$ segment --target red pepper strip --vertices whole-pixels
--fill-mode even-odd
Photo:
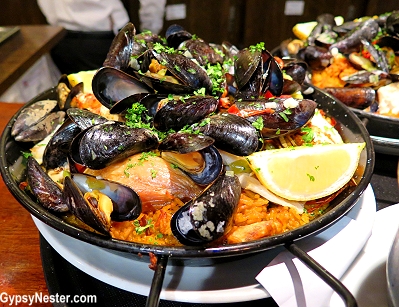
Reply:
[[[345,184],[345,186],[336,192],[328,196],[321,198],[309,201],[308,200],[305,205],[307,210],[309,214],[310,213],[315,211],[326,204],[330,202],[342,192],[347,186]]]
[[[284,62],[280,57],[274,56],[275,61],[276,61],[280,68],[281,70],[284,66]]]
[[[76,163],[75,162],[75,167],[78,172],[78,173],[82,173],[86,170],[86,166]]]
[[[366,50],[363,49],[361,52],[362,56],[367,59],[370,59],[371,57],[370,53]]]
[[[236,115],[244,118],[259,115],[266,114],[270,114],[275,112],[273,109],[269,108],[261,110],[244,109],[242,110],[238,109],[236,105],[234,103],[227,111],[228,113]]]

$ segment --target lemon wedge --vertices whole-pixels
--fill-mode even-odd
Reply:
[[[279,196],[289,200],[302,201],[306,201],[320,198],[331,194],[337,191],[350,181],[358,166],[360,155],[366,143],[344,143],[340,144],[319,145],[267,150],[254,153],[246,157],[249,162],[251,168],[261,183],[272,192]]]
[[[83,88],[85,93],[92,93],[92,81],[93,77],[96,72],[96,70],[92,70],[88,71],[82,71],[75,73],[70,74],[67,76],[70,83],[72,87],[81,82],[83,82]]]

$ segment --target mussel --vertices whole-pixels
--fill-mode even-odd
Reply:
[[[151,131],[144,128],[131,128],[120,122],[110,121],[102,124],[95,125],[81,132],[75,137],[70,146],[72,158],[76,163],[87,166],[92,169],[101,169],[112,163],[125,158],[136,153],[150,150],[154,148],[158,145],[158,137]]]
[[[31,155],[27,160],[27,181],[29,186],[32,193],[37,199],[40,204],[44,207],[52,211],[57,212],[64,212],[68,211],[68,207],[63,194],[62,190],[58,184],[54,182],[34,158]]]
[[[219,113],[208,117],[203,120],[198,124],[193,125],[193,130],[198,131],[208,136],[212,137],[215,141],[214,145],[218,148],[233,154],[241,156],[249,155],[254,152],[259,148],[259,136],[257,130],[250,122],[243,118],[229,113]]]
[[[141,212],[141,202],[137,193],[130,188],[119,183],[101,179],[82,174],[71,174],[71,177],[67,176],[64,180],[64,197],[68,206],[70,211],[80,220],[102,234],[108,235],[111,227],[111,220],[123,221],[126,220],[132,220],[138,217]]]
[[[204,135],[183,133],[175,133],[170,135],[157,147],[161,152],[161,157],[167,161],[178,167],[183,171],[196,183],[200,185],[207,185],[214,181],[220,174],[223,168],[223,163],[222,158],[218,150],[212,145],[214,141],[212,138]]]
[[[53,132],[58,125],[63,122],[66,113],[58,110],[57,100],[42,100],[32,104],[21,111],[14,123],[11,130],[11,134],[15,139],[16,141],[27,142],[37,142],[42,140]]]
[[[201,245],[205,245],[222,237],[229,228],[231,224],[231,220],[238,204],[241,192],[241,188],[238,177],[232,172],[225,172],[218,177],[208,188],[204,190],[202,194],[187,203],[174,214],[171,221],[171,228],[174,235],[182,244],[196,246]]]
[[[108,67],[103,67],[98,70],[94,76],[92,82],[92,89],[95,96],[100,102],[102,104],[108,108],[111,109],[114,104],[119,101],[125,98],[134,94],[150,93],[154,91],[144,83],[132,76],[120,70],[114,68]]]
[[[288,133],[290,133],[304,126],[313,116],[317,105],[314,101],[306,99],[301,100],[297,100],[293,98],[274,98],[276,99],[264,100],[247,100],[237,101],[236,105],[240,112],[249,122],[253,123],[257,122],[261,124],[259,128],[262,137],[268,139],[278,137]]]
[[[133,51],[134,38],[136,31],[134,24],[129,21],[119,32],[115,37],[112,42],[109,51],[105,60],[102,66],[115,68],[124,71],[129,67],[130,59],[132,55]]]
[[[156,113],[154,119],[154,127],[161,131],[166,131],[172,129],[176,131],[187,125],[190,125],[198,122],[208,115],[216,111],[219,101],[212,96],[192,95],[194,96],[186,95],[188,96],[179,96],[172,99],[164,99],[167,101],[159,109]]]

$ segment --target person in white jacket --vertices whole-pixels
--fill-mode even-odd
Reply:
[[[118,32],[129,20],[128,14],[123,4],[120,0],[36,0],[49,25],[63,26],[67,31],[66,36],[51,52],[52,59],[59,69],[61,73],[67,74],[74,73],[84,70],[91,70],[100,68],[105,59],[113,39]]]

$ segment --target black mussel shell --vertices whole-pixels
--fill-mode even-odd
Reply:
[[[214,141],[212,138],[204,135],[183,133],[175,133],[170,135],[157,147],[161,152],[162,158],[182,169],[194,182],[200,185],[207,185],[214,181],[220,174],[223,168],[223,163],[222,158],[218,150],[212,145]],[[197,153],[201,155],[201,159],[190,156],[190,161],[194,158],[196,167],[192,169],[186,166],[185,154],[189,154],[190,153]]]
[[[173,133],[168,135],[158,146],[158,150],[163,151],[170,151],[184,154],[189,152],[198,151],[207,147],[214,143],[214,139],[208,136],[200,134],[196,134],[186,133],[176,132],[178,133]]]
[[[170,100],[157,111],[154,118],[154,127],[160,131],[167,131],[171,129],[175,130],[175,131],[180,129],[187,125],[190,125],[196,123],[216,110],[218,105],[218,100],[212,96],[204,96],[201,95],[197,96],[180,97],[183,99],[176,97]]]
[[[246,48],[241,50],[240,50],[236,57],[237,57],[234,63],[234,75],[237,87],[240,91],[244,86],[248,84],[248,83],[255,73],[259,66],[262,62],[262,56],[260,51],[251,51]],[[258,92],[260,92],[260,86]]]
[[[218,53],[207,43],[201,39],[195,38],[197,39],[191,39],[184,42],[184,45],[190,53],[195,60],[202,66],[206,66],[206,64],[211,63],[209,64],[223,63],[223,57]]]
[[[259,147],[259,136],[257,130],[250,122],[243,118],[229,113],[220,113],[208,117],[201,122],[198,126],[193,127],[202,133],[213,138],[215,141],[214,145],[220,149],[239,156],[246,156],[256,151]]]
[[[113,206],[113,210],[111,214],[111,219],[117,221],[135,220],[140,215],[142,207],[141,206],[141,201],[138,194],[134,190],[129,187],[116,182],[103,179],[97,179],[96,177],[84,174],[79,174],[75,173],[70,175],[83,194],[90,191],[97,190],[106,195],[112,200]]]
[[[59,129],[56,131],[47,144],[44,151],[42,164],[47,170],[54,169],[64,166],[68,163],[69,152],[69,148],[71,143],[74,138],[81,130],[70,118],[67,118]]]
[[[64,180],[64,197],[71,213],[75,215],[78,219],[92,228],[102,234],[109,236],[110,225],[99,209],[96,203],[90,203],[84,199],[84,195],[77,185],[71,178],[72,177],[67,176]]]
[[[104,117],[88,110],[77,108],[71,108],[66,111],[66,112],[69,118],[82,130],[84,130],[95,125],[107,122],[109,120]]]
[[[141,128],[131,128],[120,122],[113,122],[111,121],[103,124],[96,125],[79,133],[74,139],[71,144],[71,156],[75,163],[84,165],[92,169],[101,169],[112,163],[120,160],[137,153],[147,151],[156,148],[158,144],[158,140],[157,136],[147,129]]]
[[[155,57],[162,65],[166,66],[169,72],[182,84],[191,88],[191,92],[205,87],[207,93],[212,93],[212,82],[206,71],[193,61],[182,54],[176,53],[164,53],[166,52],[157,53],[154,51],[153,53]]]
[[[54,119],[54,115],[50,114],[55,113],[58,109],[57,100],[42,100],[34,103],[27,107],[22,110],[16,119],[11,129],[11,135],[18,141],[22,141],[27,142],[40,140],[44,138],[53,131],[45,130],[50,127],[56,127],[50,123],[52,122],[44,120],[50,115],[50,119]],[[57,124],[60,122],[58,120],[52,124]],[[42,130],[44,135],[38,135]],[[51,126],[47,127],[45,123],[49,124]],[[63,115],[60,112],[59,115]]]
[[[130,58],[132,54],[133,49],[134,37],[136,33],[135,26],[129,21],[119,32],[115,37],[112,42],[109,50],[105,60],[102,66],[107,66],[111,67],[125,71],[129,66]]]
[[[92,89],[95,96],[100,102],[102,104],[109,109],[117,102],[125,98],[134,94],[150,93],[154,91],[145,84],[134,77],[119,70],[114,68],[108,67],[101,67],[96,73],[93,78],[92,83]]]
[[[167,29],[165,33],[165,37],[167,41],[169,47],[173,47],[173,48],[177,49],[181,43],[192,38],[192,34],[187,31],[180,25],[176,24],[171,24]]]
[[[249,122],[253,123],[258,121],[260,116],[262,118],[263,128],[261,129],[261,133],[264,138],[275,138],[294,131],[305,125],[313,116],[317,105],[314,101],[306,99],[300,100],[296,100],[293,98],[284,99],[278,98],[280,99],[264,100],[253,100],[236,102],[236,106],[242,111],[247,111],[254,110],[263,111],[256,115],[245,117]]]
[[[216,180],[200,195],[186,204],[173,215],[171,222],[171,228],[174,235],[182,244],[194,246],[200,246],[209,243],[222,237],[231,224],[231,219],[237,207],[241,192],[241,187],[238,179],[234,174],[228,173],[219,175],[221,176]]]
[[[37,199],[42,206],[53,211],[58,212],[65,212],[69,210],[61,189],[49,176],[31,155],[27,160],[27,181],[29,186],[32,193]]]

